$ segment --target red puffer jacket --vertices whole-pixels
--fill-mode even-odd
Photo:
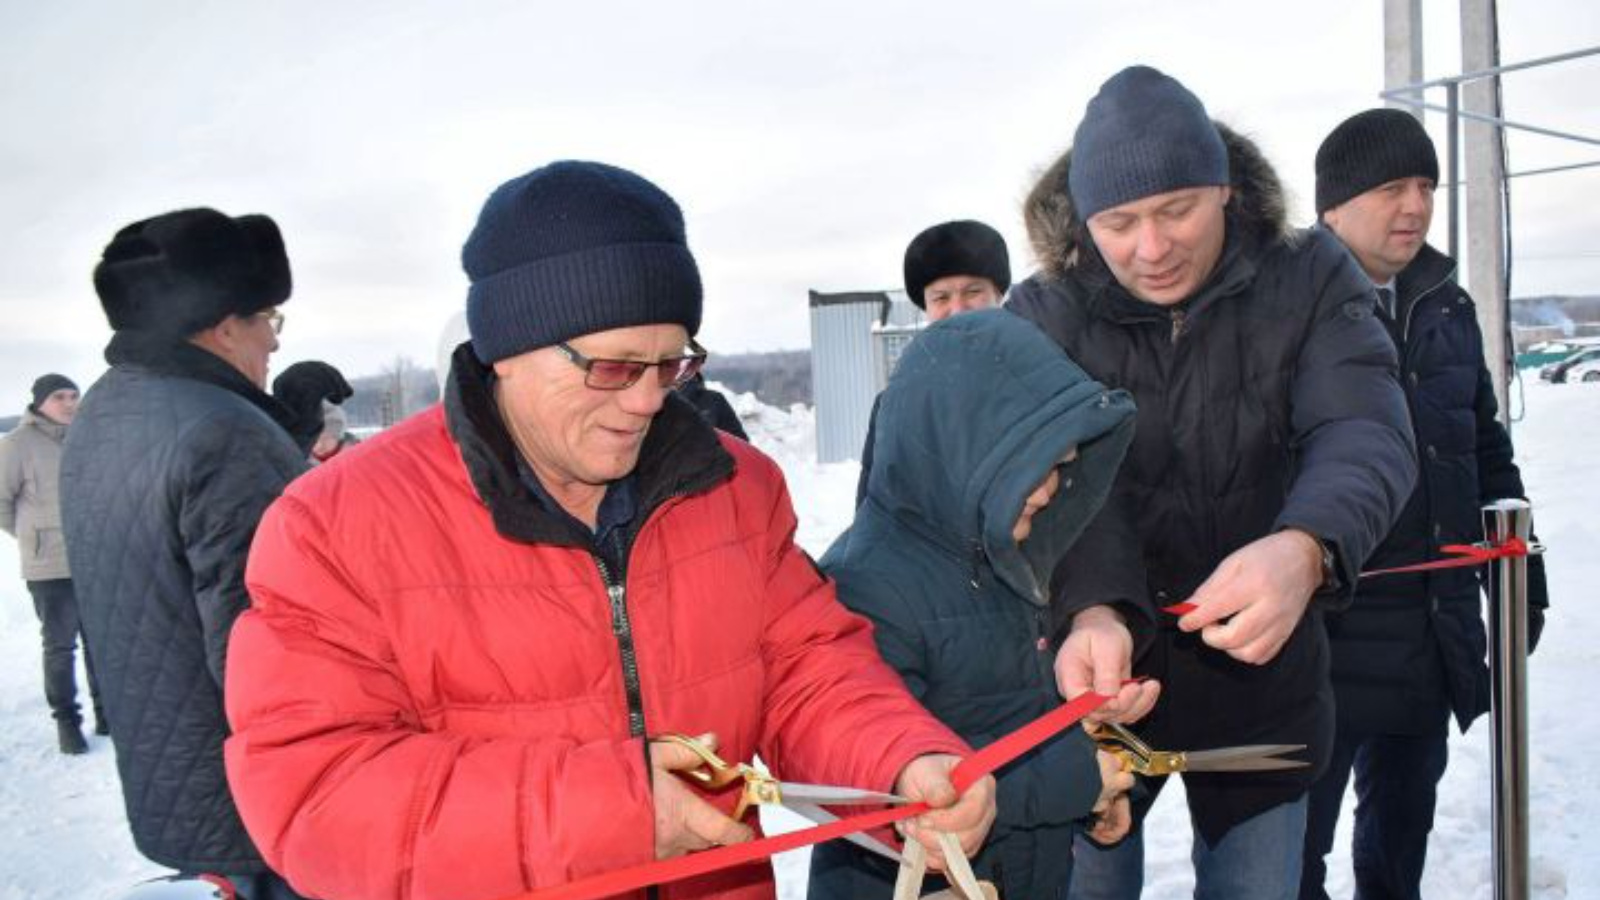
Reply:
[[[468,900],[503,897],[652,859],[653,810],[643,734],[716,732],[728,759],[763,758],[782,778],[889,789],[902,765],[923,752],[968,752],[962,742],[922,710],[877,655],[868,624],[838,605],[833,590],[791,540],[796,521],[777,466],[747,445],[711,431],[676,397],[658,415],[637,468],[639,507],[625,577],[604,574],[583,533],[543,511],[516,479],[515,455],[474,363],[458,361],[446,407],[425,412],[298,480],[264,516],[246,575],[254,604],[231,633],[226,708],[235,732],[225,748],[229,779],[245,823],[269,863],[302,892],[331,900]],[[770,868],[752,866],[667,886],[665,898],[772,897]],[[712,800],[731,811],[730,791]]]

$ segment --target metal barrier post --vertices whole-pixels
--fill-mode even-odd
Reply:
[[[1489,637],[1492,686],[1493,814],[1495,830],[1494,857],[1495,900],[1527,900],[1530,894],[1528,805],[1529,797],[1527,737],[1527,557],[1510,557],[1492,561],[1487,581],[1490,598]],[[1529,543],[1531,530],[1531,506],[1526,500],[1506,499],[1482,507],[1485,537],[1494,544],[1515,537]]]

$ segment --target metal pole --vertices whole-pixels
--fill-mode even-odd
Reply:
[[[1407,92],[1405,99],[1389,99],[1387,93],[1421,82],[1423,75],[1422,0],[1384,0],[1384,74],[1385,94],[1390,106],[1416,104],[1424,99],[1424,92],[1421,88]],[[1425,122],[1422,110],[1412,107],[1412,113],[1420,122]]]
[[[1475,308],[1483,340],[1484,364],[1491,375],[1500,421],[1509,427],[1508,383],[1513,370],[1514,350],[1509,344],[1509,317],[1506,280],[1506,227],[1502,194],[1505,165],[1501,127],[1468,120],[1462,126],[1463,170],[1471,188],[1466,192],[1464,208],[1464,253],[1460,258],[1466,286],[1476,302]],[[1460,0],[1462,67],[1470,72],[1497,67],[1499,47],[1495,0]],[[1461,112],[1501,118],[1497,95],[1499,74],[1464,84],[1460,95]]]
[[[1490,590],[1490,639],[1493,723],[1493,791],[1495,900],[1527,900],[1530,892],[1529,867],[1527,712],[1527,557],[1509,557],[1491,562],[1488,582]],[[1525,500],[1507,498],[1482,507],[1486,539],[1498,544],[1513,536],[1529,543],[1531,531],[1531,505]]]
[[[1459,152],[1458,146],[1460,127],[1459,104],[1459,85],[1451,82],[1447,87],[1447,175],[1449,187],[1448,250],[1451,260],[1459,260],[1459,227],[1461,191],[1458,166]]]

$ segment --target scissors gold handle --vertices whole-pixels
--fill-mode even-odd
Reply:
[[[742,780],[743,788],[739,801],[732,815],[735,820],[740,820],[752,805],[782,803],[782,791],[779,782],[770,776],[744,763],[728,763],[700,740],[680,733],[669,732],[657,735],[651,740],[676,744],[690,750],[702,761],[702,765],[674,773],[689,779],[710,790],[720,790]]]
[[[1122,763],[1124,770],[1147,776],[1159,776],[1182,772],[1229,772],[1266,771],[1305,767],[1310,764],[1304,761],[1278,758],[1283,754],[1304,750],[1306,745],[1251,745],[1195,751],[1165,751],[1151,748],[1125,727],[1115,723],[1101,723],[1092,734],[1100,749],[1116,756]]]
[[[1124,770],[1143,775],[1165,775],[1185,771],[1185,754],[1180,751],[1158,751],[1147,745],[1128,729],[1116,723],[1101,723],[1092,734],[1101,750],[1110,753],[1119,759]]]

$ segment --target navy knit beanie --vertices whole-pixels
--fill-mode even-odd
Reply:
[[[1075,134],[1068,177],[1070,196],[1082,222],[1101,211],[1157,194],[1193,187],[1229,184],[1229,166],[1226,146],[1200,100],[1178,81],[1149,66],[1130,66],[1108,79],[1090,102]]]
[[[989,279],[1003,296],[1010,286],[1011,276],[1008,250],[1003,237],[993,228],[983,223],[970,220],[958,220],[933,226],[919,233],[907,248],[903,264],[905,287],[910,299],[920,308],[925,308],[924,291],[927,285],[942,278],[954,275],[978,276]]]
[[[486,364],[587,334],[636,325],[681,324],[693,337],[701,322],[702,286],[695,261],[687,246],[682,212],[672,198],[650,182],[626,170],[595,162],[562,161],[543,166],[500,186],[488,199],[462,252],[463,266],[471,281],[467,302],[467,325],[476,356]]]
[[[1421,122],[1405,111],[1389,108],[1376,108],[1354,115],[1335,128],[1320,146],[1315,157],[1316,190],[1316,211],[1318,215],[1378,186],[1403,178],[1424,177],[1438,184],[1439,164],[1434,145]]]

